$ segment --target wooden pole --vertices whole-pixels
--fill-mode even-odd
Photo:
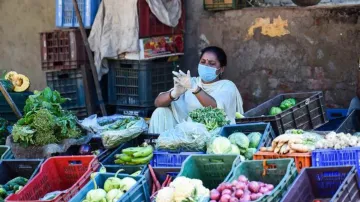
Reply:
[[[17,117],[19,119],[23,118],[21,113],[14,102],[13,101],[6,89],[4,87],[2,83],[0,81],[0,90],[1,92],[4,96],[6,100]]]
[[[79,10],[77,0],[73,0],[73,3],[77,17],[78,22],[80,27],[81,34],[85,45],[88,57],[90,61],[91,71],[93,76],[95,87],[95,88],[100,106],[101,112],[103,116],[106,116],[107,115],[105,107],[100,86],[100,82],[98,80],[98,76],[94,62],[94,57],[93,59],[92,53],[90,49],[87,37],[85,30]]]

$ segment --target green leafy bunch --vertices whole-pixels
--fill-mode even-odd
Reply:
[[[229,124],[231,122],[228,120],[226,120],[226,113],[221,109],[209,107],[204,107],[206,108],[200,108],[193,111],[189,113],[190,118],[195,122],[204,124],[206,126],[207,130],[211,131],[219,127],[222,127]]]

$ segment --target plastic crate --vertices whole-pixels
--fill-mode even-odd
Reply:
[[[108,89],[109,87],[108,96],[109,104],[121,106],[149,107],[153,107],[155,98],[162,92],[165,92],[173,87],[173,76],[172,71],[179,69],[179,62],[168,62],[166,57],[160,59],[144,61],[124,60],[109,60],[109,64],[110,68],[108,78]]]
[[[171,27],[164,24],[158,20],[156,16],[152,13],[148,4],[145,0],[138,0],[138,4],[139,24],[139,38],[144,38],[156,36],[160,36],[178,34],[184,34],[185,32],[185,15],[186,17],[185,9],[184,0],[181,0],[182,6],[182,14],[176,27]]]
[[[150,163],[152,167],[181,167],[183,162],[185,161],[188,156],[195,154],[204,154],[204,152],[175,152],[159,151],[155,150],[153,153],[153,157]]]
[[[16,178],[17,177],[23,177],[29,179],[29,180],[33,178],[37,173],[43,161],[42,159],[27,159],[22,160],[16,159],[11,160],[7,159],[9,160],[4,160],[0,161],[0,174],[1,172],[0,180],[0,184],[3,185],[5,184],[12,179]]]
[[[86,108],[86,97],[84,85],[83,74],[81,69],[72,69],[70,70],[65,70],[50,72],[46,72],[46,78],[47,86],[53,90],[57,90],[63,97],[71,99],[63,104],[62,105],[64,109],[72,110],[79,116],[87,116],[87,111],[85,114]],[[94,94],[90,92],[91,100],[94,104],[96,102],[96,98]],[[91,83],[89,81],[89,88],[92,89]]]
[[[315,129],[315,131],[336,131],[340,126],[346,118],[344,117],[339,117],[341,118],[337,118],[329,120],[330,121],[326,123]]]
[[[238,9],[247,7],[251,7],[251,5],[246,2],[248,1],[244,0],[203,0],[203,5],[205,10],[212,11],[218,11],[225,10]]]
[[[156,140],[157,139],[159,135],[157,134],[141,134],[141,135],[132,140],[125,143],[121,145],[115,150],[106,158],[101,162],[103,165],[107,167],[112,166],[118,166],[118,165],[114,163],[116,154],[120,154],[122,149],[128,148],[129,147],[133,147],[141,145],[143,142],[147,142],[149,144],[154,144],[154,140]]]
[[[305,130],[314,129],[328,122],[326,115],[325,108],[325,103],[324,98],[322,92],[308,92],[306,93],[295,93],[281,94],[266,102],[244,113],[245,118],[237,119],[236,122],[238,123],[261,122],[270,122],[276,135],[284,134],[286,130],[291,129],[301,129]],[[281,113],[274,116],[268,116],[270,109],[275,106],[279,106],[282,101],[289,98],[294,98],[297,100],[297,104],[293,107],[286,110]]]
[[[124,174],[118,174],[117,177],[121,179],[127,177],[129,177],[134,179],[138,182],[121,197],[119,201],[124,202],[138,202],[149,201],[148,184],[146,182],[145,177],[141,175],[135,177]],[[85,198],[87,193],[91,190],[94,189],[94,182],[90,181],[68,202],[80,202]],[[113,177],[114,177],[114,173],[100,173],[96,175],[95,179],[96,183],[99,188],[103,188],[105,182],[108,178]]]
[[[193,179],[198,179],[202,181],[204,186],[209,189],[216,188],[228,175],[231,171],[234,166],[235,168],[237,164],[240,163],[240,158],[236,155],[190,155],[183,163],[180,172],[177,177],[182,176]]]
[[[312,167],[317,167],[336,166],[355,166],[359,174],[360,174],[360,147],[350,147],[341,150],[329,149],[317,149],[312,151]]]
[[[16,194],[13,194],[6,198],[6,202],[25,201],[37,201],[46,194],[54,191],[63,190],[63,193],[59,195],[55,198],[47,201],[56,202],[63,202],[68,201],[89,181],[91,173],[97,171],[99,164],[97,159],[93,156],[68,156],[64,157],[52,157],[46,160],[41,167],[39,173],[23,188]]]
[[[273,152],[258,152],[254,154],[253,158],[254,160],[273,159],[277,159],[290,158],[294,159],[295,163],[298,173],[300,173],[303,168],[311,167],[311,153],[296,153],[281,155],[277,154]]]
[[[335,108],[337,109],[328,108],[327,110],[326,108],[326,112],[328,120],[338,119],[339,118],[343,118],[347,116],[348,110],[349,109],[339,109]]]
[[[11,159],[15,157],[13,155],[11,149],[9,146],[1,145],[0,146],[0,160],[3,159]]]
[[[63,29],[61,30],[56,30],[49,32],[44,32],[40,33],[40,41],[41,63],[43,71],[54,71],[68,69],[76,69],[80,65],[89,64],[89,61],[86,52],[85,46],[83,42],[81,34],[79,29]],[[72,3],[72,0],[69,1]]]
[[[342,123],[338,128],[336,131],[338,133],[342,132],[346,133],[350,133],[352,134],[356,132],[360,132],[360,110],[353,110],[349,115]]]
[[[79,27],[79,25],[73,4],[72,0],[56,0],[56,26],[59,27]],[[84,27],[90,28],[91,27],[93,23],[99,7],[101,0],[77,0],[78,5],[80,13]]]
[[[254,132],[258,132],[262,134],[262,136],[258,146],[257,145],[257,150],[259,150],[261,146],[262,147],[267,147],[271,146],[272,141],[276,136],[272,128],[270,123],[251,123],[247,124],[241,124],[225,126],[222,129],[220,133],[221,136],[228,137],[233,133],[237,132],[241,132],[247,135],[250,133]]]
[[[304,169],[298,177],[290,187],[288,192],[282,200],[282,202],[312,202],[320,199],[322,201],[329,201],[333,202],[337,201],[350,202],[360,201],[360,192],[357,184],[359,180],[356,171],[355,167],[345,166],[347,167],[330,167],[308,168]]]
[[[260,181],[266,183],[273,184],[274,188],[269,195],[265,195],[256,201],[267,202],[276,202],[280,201],[296,178],[298,173],[297,172],[294,161],[293,159],[273,159],[269,160],[261,160],[245,161],[241,163],[229,174],[224,182],[231,182],[236,179],[241,175],[245,175],[250,181]]]
[[[153,169],[157,179],[160,183],[161,185],[165,180],[167,175],[170,175],[172,178],[172,182],[180,172],[181,171],[181,167],[157,167]],[[149,189],[149,194],[151,195],[152,186],[153,180],[150,173],[149,169],[147,169],[144,175],[147,181]]]
[[[116,109],[117,114],[119,114],[131,116],[147,117],[151,117],[152,113],[154,112],[156,108],[154,107],[129,107],[117,106]]]
[[[12,123],[17,122],[18,119],[15,114],[12,110],[10,106],[7,102],[4,96],[0,93],[0,117],[4,118],[8,121]],[[10,92],[9,94],[12,99],[20,111],[21,112],[23,113],[23,109],[26,103],[26,98],[27,100],[28,96],[34,94],[31,92],[24,92],[20,93]]]

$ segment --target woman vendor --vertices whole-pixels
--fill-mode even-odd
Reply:
[[[220,47],[211,46],[202,50],[198,67],[199,77],[191,77],[188,70],[186,74],[181,71],[177,72],[173,72],[174,76],[174,87],[167,92],[160,93],[155,101],[155,105],[157,108],[154,112],[151,118],[149,132],[152,133],[160,133],[173,128],[179,123],[187,120],[189,112],[202,107],[216,107],[224,110],[228,118],[232,124],[235,123],[235,116],[236,112],[243,114],[243,104],[241,96],[236,86],[232,81],[220,79],[223,73],[224,73],[227,62],[227,57],[224,51]]]

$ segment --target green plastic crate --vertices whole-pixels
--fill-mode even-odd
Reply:
[[[221,183],[222,183],[231,171],[233,167],[234,167],[240,163],[240,158],[236,155],[191,155],[184,161],[182,165],[181,170],[177,177],[182,176],[193,179],[198,179],[202,181],[204,186],[209,189],[215,188]]]
[[[15,123],[18,119],[7,102],[4,96],[0,93],[0,117],[4,118],[8,121],[12,123]],[[23,109],[26,103],[26,98],[27,100],[28,96],[34,94],[31,92],[26,92],[18,93],[13,92],[9,93],[10,96],[20,111],[23,113]]]
[[[245,161],[241,163],[236,167],[232,171],[227,177],[224,182],[231,182],[236,179],[241,175],[245,176],[251,181],[260,181],[266,183],[273,184],[274,188],[272,192],[268,195],[266,195],[255,201],[268,202],[277,202],[281,200],[286,194],[290,185],[294,182],[296,178],[298,173],[295,164],[294,159],[287,158],[285,159],[273,159],[261,160]],[[264,165],[268,166],[264,171]]]
[[[1,145],[0,148],[0,159],[12,159],[14,157],[11,150],[9,146]]]

